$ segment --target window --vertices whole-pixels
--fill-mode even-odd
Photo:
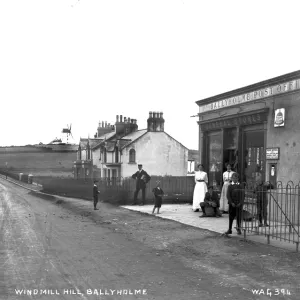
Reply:
[[[119,161],[119,156],[118,153],[119,155],[118,151],[119,153],[118,148],[119,147],[115,147],[115,163],[118,163]]]
[[[136,159],[136,153],[134,149],[131,149],[129,152],[129,163],[135,163]]]
[[[99,154],[99,159],[101,162],[101,158],[102,152],[100,147]]]
[[[104,149],[104,163],[108,162],[107,161],[107,152],[105,147]]]

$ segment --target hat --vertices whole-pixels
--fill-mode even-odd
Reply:
[[[142,166],[142,164],[138,164],[138,166]]]
[[[209,188],[207,189],[213,188],[211,189],[215,188],[211,185],[207,187]]]

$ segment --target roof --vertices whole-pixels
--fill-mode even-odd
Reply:
[[[132,140],[130,141],[122,147],[122,149],[125,148],[133,143],[143,136],[147,134],[152,134],[152,133],[156,134],[159,133],[163,133],[165,134],[178,143],[183,147],[187,149],[189,149],[183,145],[167,133],[165,131],[151,132],[147,131],[147,129],[144,129],[133,133],[137,133],[139,132],[141,133],[134,135],[136,136],[131,136],[132,138]],[[131,134],[124,136],[124,140],[125,138],[127,139]]]
[[[259,82],[254,84],[250,85],[244,87],[220,94],[207,98],[196,101],[196,105],[200,106],[216,101],[223,99],[232,97],[233,96],[250,92],[256,89],[258,89],[272,85],[278,84],[283,82],[292,80],[297,79],[300,77],[300,71],[296,71],[291,73],[290,73]]]
[[[126,147],[134,142],[142,136],[147,133],[147,129],[144,129],[136,131],[130,133],[127,135],[126,135],[120,139],[121,145],[121,149],[126,148]]]
[[[116,135],[117,134],[113,131],[114,132],[111,132],[104,134],[99,137],[98,138],[98,143],[95,144],[92,148],[92,149],[96,149],[100,147],[99,146],[106,140],[109,140],[115,137]]]
[[[81,148],[82,149],[86,149],[88,141],[89,141],[89,144],[91,148],[95,146],[98,142],[99,144],[99,140],[98,138],[94,139],[96,138],[80,138],[80,140],[79,144]]]

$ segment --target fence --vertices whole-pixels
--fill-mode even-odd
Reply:
[[[194,178],[186,176],[182,177],[169,176],[167,177],[152,176],[150,181],[146,186],[146,197],[145,202],[146,204],[153,203],[154,199],[152,191],[155,186],[156,188],[156,181],[160,180],[160,185],[166,195],[164,198],[164,203],[188,203],[192,202],[194,186]],[[43,191],[50,193],[66,196],[87,199],[92,199],[93,195],[92,196],[93,179],[89,178],[85,179],[61,178],[49,177],[36,177],[35,181],[43,186]],[[134,192],[136,188],[136,181],[131,178],[106,178],[104,179],[96,179],[98,180],[97,184],[100,191],[100,199],[106,202],[121,205],[132,204]],[[137,196],[141,197],[141,193]]]
[[[264,189],[260,190],[256,188],[246,187],[245,190],[245,199],[242,217],[242,228],[244,231],[244,235],[246,238],[247,233],[253,233],[263,235],[267,237],[269,244],[270,242],[270,238],[287,241],[296,244],[296,250],[299,251],[300,231],[300,188],[299,184],[295,185],[291,182],[285,185],[280,182],[278,182],[276,186],[272,188],[267,188],[271,186],[266,183]],[[268,226],[265,226],[265,220]]]

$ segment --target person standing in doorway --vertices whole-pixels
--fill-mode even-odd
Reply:
[[[269,226],[267,221],[268,211],[268,198],[267,191],[272,188],[272,184],[263,182],[261,173],[257,173],[256,176],[256,187],[254,191],[256,195],[257,199],[257,212],[259,223],[259,227],[265,226]]]
[[[220,202],[220,209],[222,213],[228,213],[229,208],[228,203],[227,194],[228,186],[230,185],[232,174],[235,173],[231,170],[231,166],[228,162],[226,165],[227,171],[223,173],[223,182],[224,182],[221,193]]]
[[[208,179],[207,174],[208,173],[204,172],[204,167],[202,164],[198,164],[198,171],[195,172],[195,186],[193,196],[193,204],[192,208],[194,212],[199,211],[200,207],[200,203],[204,201],[207,190]]]
[[[94,204],[94,210],[98,210],[97,208],[98,198],[98,194],[100,194],[100,191],[98,189],[97,182],[98,181],[94,180],[93,192]]]
[[[236,226],[237,232],[240,236],[241,232],[241,226],[242,216],[243,206],[245,195],[245,190],[243,186],[243,185],[238,182],[239,177],[238,173],[234,173],[233,175],[232,173],[232,182],[229,186],[228,188],[227,195],[229,206],[229,228],[227,232],[224,234],[232,234],[232,227],[234,219],[236,218]]]
[[[138,171],[132,175],[132,178],[136,180],[136,189],[134,193],[134,199],[132,205],[136,205],[137,203],[137,197],[140,190],[142,190],[142,200],[141,205],[144,205],[145,201],[146,184],[150,181],[151,177],[147,174],[147,172],[143,170],[143,168],[142,164],[138,164]]]

